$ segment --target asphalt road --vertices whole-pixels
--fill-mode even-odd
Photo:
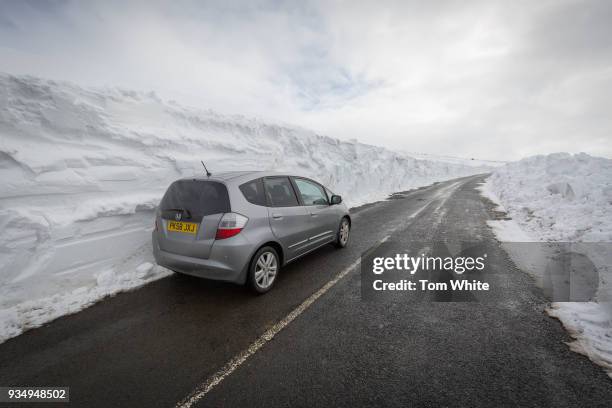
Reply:
[[[582,356],[569,351],[564,342],[570,340],[558,322],[542,313],[547,301],[528,275],[517,269],[498,246],[486,221],[499,215],[474,189],[484,177],[475,175],[396,195],[393,199],[356,209],[349,248],[338,250],[329,245],[284,268],[273,291],[264,296],[255,296],[243,287],[185,277],[172,276],[103,301],[75,315],[65,317],[0,344],[0,386],[70,386],[70,406],[105,407],[173,407],[186,398],[248,348],[267,331],[344,270],[346,274],[277,333],[206,393],[200,393],[193,407],[360,406],[489,407],[493,406],[610,407],[612,399],[612,381],[601,369]],[[497,269],[506,272],[492,279],[502,290],[493,301],[434,301],[427,299],[380,301],[362,301],[359,267],[351,268],[364,252],[378,247],[384,239],[390,250],[417,249],[441,241],[487,241]]]

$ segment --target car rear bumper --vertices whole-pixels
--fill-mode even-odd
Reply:
[[[232,245],[225,245],[221,242],[215,242],[211,251],[209,258],[205,259],[192,257],[176,254],[161,250],[158,243],[154,232],[152,237],[153,251],[157,264],[177,272],[208,279],[225,281],[242,284],[246,281],[246,274],[250,257],[250,245],[242,246],[232,242]]]

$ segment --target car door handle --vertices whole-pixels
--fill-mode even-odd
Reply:
[[[272,215],[273,219],[282,219],[282,215],[277,213],[273,213]]]
[[[310,212],[310,215],[313,217],[315,217],[319,214],[311,212]]]

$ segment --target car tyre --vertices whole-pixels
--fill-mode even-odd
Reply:
[[[345,248],[348,244],[350,236],[350,232],[351,226],[348,218],[344,217],[341,221],[338,228],[336,242],[335,244],[337,248]]]
[[[252,258],[249,269],[248,280],[249,284],[254,291],[260,294],[268,292],[273,286],[277,279],[280,268],[280,259],[276,250],[268,245],[259,249]]]

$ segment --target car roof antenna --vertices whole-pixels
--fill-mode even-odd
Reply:
[[[207,177],[213,176],[212,175],[208,170],[206,166],[202,160],[201,161],[201,162],[206,172]]]

